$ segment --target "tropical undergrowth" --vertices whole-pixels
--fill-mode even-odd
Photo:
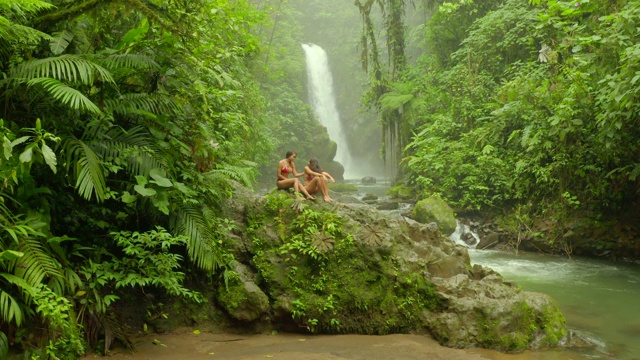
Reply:
[[[282,323],[291,323],[295,326],[289,330],[306,331],[314,333],[341,333],[384,334],[402,332],[416,329],[416,317],[426,309],[434,310],[440,307],[440,301],[430,283],[420,274],[402,272],[388,249],[372,246],[377,240],[375,233],[347,231],[345,220],[329,208],[309,206],[284,194],[267,194],[262,211],[257,207],[250,212],[248,219],[254,263],[264,284],[264,288],[272,300],[275,312],[283,314]],[[264,234],[267,228],[277,233],[277,240]]]
[[[248,68],[258,51],[259,42],[249,29],[263,17],[245,1],[202,1],[159,4],[139,1],[88,1],[73,5],[66,1],[0,0],[0,139],[2,146],[0,159],[0,359],[7,358],[8,350],[29,352],[33,357],[75,359],[97,344],[105,353],[116,338],[126,341],[123,330],[111,308],[124,289],[178,296],[195,302],[204,301],[200,295],[184,286],[186,273],[203,274],[204,279],[214,279],[232,258],[224,251],[225,225],[219,214],[219,201],[231,195],[230,180],[249,185],[255,175],[255,163],[244,159],[263,160],[270,145],[260,135],[264,119],[251,115],[263,106],[260,91]]]
[[[402,150],[403,181],[415,188],[421,198],[437,192],[459,210],[479,210],[498,214],[516,212],[528,214],[531,218],[542,217],[558,224],[560,235],[567,234],[576,217],[588,218],[593,227],[606,220],[638,217],[640,161],[637,142],[638,70],[637,24],[640,19],[637,1],[590,0],[586,1],[468,1],[442,3],[424,25],[417,45],[422,46],[422,55],[399,73],[387,77],[386,90],[376,103],[382,114],[394,114],[404,135],[399,137]],[[527,225],[514,219],[517,228]],[[411,136],[406,136],[406,128],[413,129]],[[385,31],[390,32],[390,24],[385,24]]]

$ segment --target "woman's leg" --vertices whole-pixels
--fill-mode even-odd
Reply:
[[[299,181],[298,180],[297,178],[288,178],[286,179],[277,181],[277,187],[280,189],[285,189],[293,187],[294,187],[295,190],[295,183]]]
[[[277,187],[281,189],[293,188],[295,193],[299,192],[302,192],[308,200],[309,199],[314,200],[315,198],[310,195],[305,188],[297,178],[287,178],[289,179],[279,180],[277,182]]]
[[[314,194],[321,190],[320,189],[318,180],[317,179],[319,178],[313,178],[312,180],[305,182],[305,184],[304,186],[308,193],[313,194]]]
[[[328,182],[326,178],[322,177],[319,179],[323,180],[320,182],[321,188],[320,186],[320,190],[323,196],[324,201],[331,202],[334,200],[330,198],[328,191]]]
[[[295,178],[294,189],[297,192],[302,192],[305,196],[306,198],[311,200],[315,200],[316,199],[312,196],[310,194],[307,190],[297,178]]]

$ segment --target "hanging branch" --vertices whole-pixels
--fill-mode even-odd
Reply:
[[[67,20],[74,17],[78,16],[95,8],[100,5],[107,4],[114,0],[88,0],[86,1],[74,6],[41,16],[35,19],[34,22],[38,28],[46,28],[50,26],[59,22]]]
[[[34,23],[38,29],[47,29],[60,22],[74,18],[92,10],[99,6],[106,5],[114,1],[114,0],[88,0],[77,5],[35,18]],[[152,10],[140,0],[115,0],[117,2],[123,2],[142,13],[150,19],[155,21],[160,26],[172,32],[179,33],[179,29],[170,24],[165,23],[156,12]]]
[[[368,104],[379,110],[381,106],[380,98],[388,92],[389,84],[399,79],[406,64],[404,31],[405,0],[355,0],[355,4],[361,12],[363,23],[363,33],[361,39],[362,52],[361,57],[362,66],[365,72],[370,72],[372,81],[369,91],[365,97]],[[392,159],[399,159],[406,139],[402,138],[402,115],[396,111],[391,112],[382,112],[382,136],[384,146],[382,150],[386,163],[386,155],[390,154]],[[371,11],[374,3],[378,3],[384,19],[384,27],[386,31],[386,43],[389,56],[388,61],[390,69],[388,76],[384,75],[379,57],[379,52],[376,41],[374,24],[371,18]],[[392,149],[387,148],[388,143],[394,144]]]

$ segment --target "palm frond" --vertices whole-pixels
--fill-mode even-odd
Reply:
[[[119,127],[113,127],[107,131],[101,140],[94,141],[90,143],[97,153],[105,159],[121,158],[126,160],[127,169],[132,176],[140,175],[144,176],[148,175],[150,170],[154,168],[161,168],[166,169],[169,165],[165,157],[162,156],[162,152],[156,150],[153,140],[148,130],[141,126],[138,126],[128,130],[125,130]]]
[[[106,182],[103,174],[104,170],[99,158],[92,148],[82,141],[74,138],[66,139],[65,148],[67,155],[67,163],[69,167],[73,166],[76,182],[75,186],[81,196],[89,201],[95,193],[96,201],[101,202],[106,198]]]
[[[77,273],[72,269],[68,267],[63,267],[65,268],[61,269],[63,273],[63,277],[54,277],[46,284],[54,293],[61,294],[75,294],[83,285],[82,281]]]
[[[105,100],[105,110],[108,111],[124,115],[131,114],[135,114],[141,111],[147,112],[158,115],[159,114],[176,114],[179,110],[179,106],[177,102],[170,97],[160,94],[155,94],[151,95],[142,93],[134,93],[132,94],[125,94],[117,99],[111,99]]]
[[[0,37],[9,42],[15,42],[20,41],[29,44],[35,44],[42,40],[47,40],[51,39],[51,36],[43,32],[37,30],[33,28],[14,23],[5,18],[0,15]]]
[[[0,332],[0,359],[7,359],[8,355],[9,345],[8,339],[5,333],[1,331]]]
[[[19,244],[19,239],[23,237],[34,237],[45,236],[36,229],[30,221],[34,219],[24,219],[19,215],[15,215],[9,211],[9,210],[4,204],[0,204],[0,226],[1,224],[0,230],[7,233],[13,240],[16,245]],[[4,250],[4,246],[0,246],[0,250]],[[36,227],[40,225],[35,223]],[[0,233],[1,236],[4,233]],[[4,245],[1,242],[0,245]]]
[[[65,29],[59,32],[53,33],[53,37],[50,41],[50,48],[54,55],[58,55],[64,52],[73,39],[75,34]]]
[[[108,70],[93,62],[78,56],[66,54],[60,56],[29,60],[13,68],[10,73],[10,77],[31,79],[42,78],[51,78],[63,81],[69,81],[86,85],[91,85],[98,75],[104,82],[115,83],[114,79]]]
[[[212,245],[213,241],[213,234],[211,233],[210,226],[200,210],[192,207],[184,207],[174,212],[172,220],[172,227],[177,235],[183,235],[187,237],[187,249],[190,259],[200,268],[206,271],[213,271],[221,266],[222,261]]]
[[[115,55],[110,55],[102,59],[102,63],[108,68],[114,70],[120,68],[125,68],[143,70],[159,70],[160,68],[159,64],[152,58],[144,55],[138,54],[113,54]]]
[[[24,315],[20,306],[20,302],[18,301],[8,293],[0,289],[0,316],[4,323],[9,323],[13,320],[18,327],[19,327],[24,319]]]
[[[40,0],[21,0],[19,1],[0,1],[0,9],[6,14],[10,14],[15,17],[24,18],[28,14],[33,14],[43,10],[49,9],[53,7],[53,5],[44,1]]]
[[[49,78],[36,78],[28,81],[28,86],[40,85],[50,94],[56,99],[60,101],[74,110],[84,111],[85,110],[92,113],[97,114],[101,113],[100,109],[90,100],[79,91],[55,79]]]
[[[245,186],[251,186],[255,178],[255,163],[248,161],[244,161],[241,163],[245,166],[241,166],[226,164],[219,164],[216,169],[211,170],[207,174],[209,178],[215,181],[226,180],[234,180],[239,182]]]
[[[27,238],[21,238],[18,250],[25,255],[9,263],[8,270],[13,272],[14,275],[22,279],[30,286],[34,287],[42,283],[46,277],[58,277],[62,278],[60,267],[56,260],[51,257],[39,239]]]
[[[35,288],[31,285],[26,282],[23,278],[13,275],[6,273],[0,273],[0,277],[2,277],[9,283],[13,285],[15,285],[25,294],[29,295],[33,295],[35,290]]]

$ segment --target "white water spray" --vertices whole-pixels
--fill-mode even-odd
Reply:
[[[454,232],[449,236],[452,241],[457,244],[462,245],[468,248],[475,249],[480,241],[479,235],[472,231],[468,225],[462,223],[456,218],[457,226]],[[466,241],[463,238],[470,239]]]
[[[336,105],[333,87],[333,82],[326,52],[321,47],[314,44],[303,44],[307,66],[309,98],[314,112],[321,124],[326,127],[331,140],[337,143],[337,152],[335,158],[336,161],[342,164],[345,170],[344,177],[349,179],[353,170],[349,148]]]

